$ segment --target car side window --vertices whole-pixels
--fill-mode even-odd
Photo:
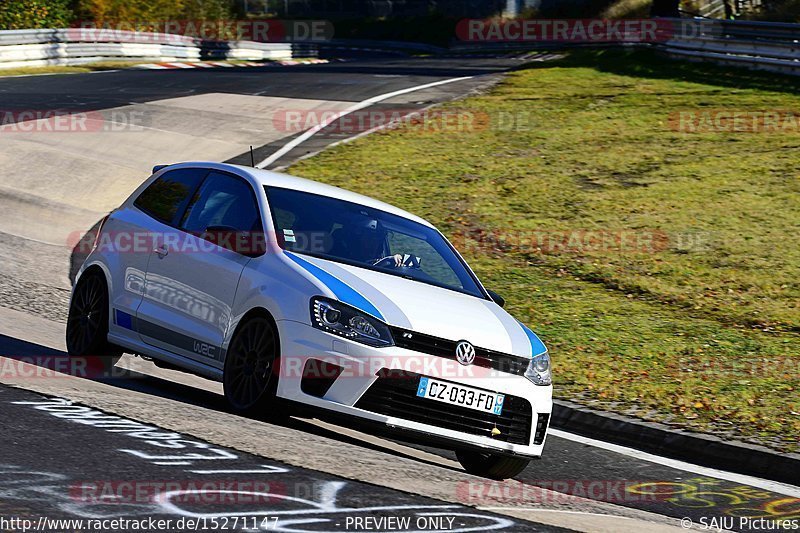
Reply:
[[[261,217],[252,187],[242,179],[226,174],[215,172],[211,172],[192,198],[183,219],[181,226],[187,232],[198,234],[202,234],[210,227],[224,228],[239,232],[261,231]]]
[[[191,195],[208,171],[206,169],[188,168],[170,171],[162,175],[144,190],[134,202],[134,206],[160,221],[173,226],[176,222],[176,216],[183,211]]]

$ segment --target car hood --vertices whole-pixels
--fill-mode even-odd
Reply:
[[[531,330],[519,322],[494,302],[454,291],[388,274],[313,257],[286,252],[287,256],[298,266],[311,274],[322,290],[327,289],[339,300],[383,320],[390,325],[454,341],[466,340],[479,347],[524,357],[536,356],[547,350],[542,342]]]

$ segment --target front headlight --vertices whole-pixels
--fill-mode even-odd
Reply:
[[[313,326],[330,333],[375,347],[393,346],[393,339],[387,325],[377,319],[339,301],[321,297],[314,297],[311,301],[311,321]]]
[[[535,384],[543,386],[552,385],[551,370],[551,364],[549,354],[550,353],[546,352],[533,358],[530,362],[528,368],[525,373],[525,377]]]

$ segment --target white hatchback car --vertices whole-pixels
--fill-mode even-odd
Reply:
[[[247,167],[205,162],[162,166],[104,220],[76,280],[69,309],[67,344],[70,355],[116,358],[124,351],[146,357],[159,364],[223,381],[226,398],[236,410],[268,415],[303,405],[303,412],[320,418],[338,415],[358,426],[399,432],[398,436],[455,450],[466,471],[491,478],[511,478],[542,452],[553,401],[548,351],[537,336],[502,309],[503,298],[484,288],[454,247],[427,221],[380,201],[313,181]]]

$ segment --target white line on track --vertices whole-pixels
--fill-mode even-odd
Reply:
[[[268,474],[283,473],[289,471],[286,468],[269,465],[261,465],[264,467],[260,469],[228,469],[206,470],[188,470],[192,473],[207,475],[228,474]]]
[[[329,119],[323,121],[305,132],[288,143],[268,157],[256,165],[257,168],[264,168],[274,162],[311,137],[335,121],[347,115],[385,100],[405,94],[425,89],[455,82],[471,79],[473,76],[460,77],[448,79],[412,87],[375,96],[360,102],[350,107],[345,109]]]
[[[508,507],[496,506],[480,506],[476,509],[488,511],[510,511],[523,512],[527,511],[532,512],[548,512],[566,514],[585,515],[590,516],[605,517],[614,516],[614,518],[622,520],[632,520],[628,517],[583,511],[575,511],[559,509],[548,509],[536,507],[534,508],[516,507],[512,506]]]
[[[659,456],[623,446],[605,442],[556,429],[550,428],[548,434],[571,441],[607,450],[624,455],[668,467],[705,476],[712,477],[763,489],[796,498],[800,498],[800,487],[746,475],[729,472],[701,466],[678,460]]]

